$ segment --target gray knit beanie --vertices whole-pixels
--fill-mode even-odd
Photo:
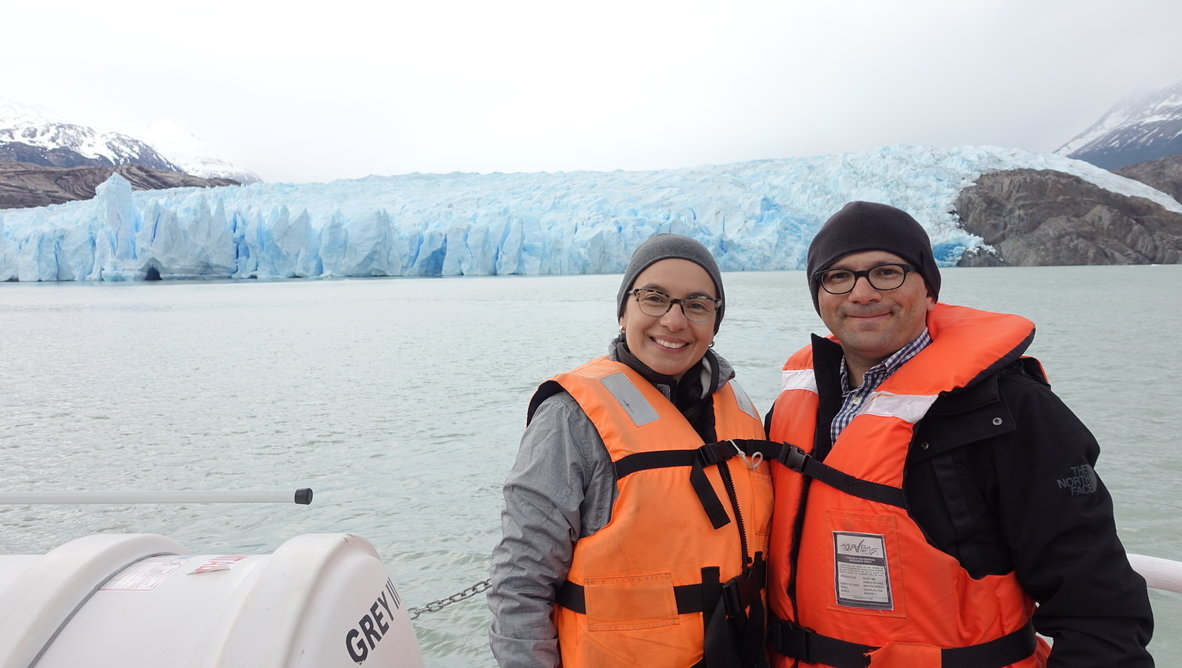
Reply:
[[[710,276],[714,284],[717,298],[725,300],[720,272],[715,260],[705,246],[691,238],[673,233],[662,233],[650,237],[635,250],[627,267],[617,296],[618,318],[622,317],[625,309],[627,294],[640,273],[656,262],[667,259],[681,259],[693,262],[702,267]],[[714,327],[716,334],[722,319],[725,302],[718,309]]]
[[[855,201],[847,204],[825,222],[811,243],[807,255],[807,278],[815,307],[819,313],[818,296],[819,282],[817,275],[845,256],[863,251],[884,251],[894,253],[915,267],[924,280],[934,301],[938,298],[941,279],[933,254],[929,237],[923,228],[912,216],[897,208],[879,203]]]

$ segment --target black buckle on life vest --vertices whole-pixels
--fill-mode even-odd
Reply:
[[[767,664],[763,629],[765,613],[761,592],[765,577],[765,563],[761,552],[757,552],[752,563],[745,567],[739,575],[719,585],[717,568],[702,568],[703,591],[708,601],[713,598],[714,604],[707,603],[703,619],[705,623],[703,660],[693,668],[766,668]]]
[[[725,443],[720,443],[716,442],[706,444],[698,448],[696,458],[698,463],[703,467],[715,466],[726,461],[734,455],[734,451],[728,448]]]
[[[784,443],[784,450],[778,459],[783,465],[792,470],[798,472],[803,472],[810,455],[798,446],[788,443]]]
[[[820,664],[842,668],[864,668],[869,665],[869,658],[865,655],[876,647],[844,641],[818,634],[814,630],[789,621],[772,617],[768,623],[767,633],[768,645],[777,653],[810,664]]]
[[[751,564],[743,569],[740,575],[728,581],[722,585],[722,597],[728,617],[747,614],[747,609],[759,601],[766,578],[766,563],[761,552],[757,552]]]
[[[739,579],[734,579],[722,585],[721,592],[721,596],[727,618],[745,614],[745,606],[743,602],[743,597]]]

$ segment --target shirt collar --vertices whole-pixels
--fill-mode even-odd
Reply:
[[[918,336],[900,349],[866,371],[863,377],[863,384],[857,388],[852,388],[848,381],[848,367],[843,356],[840,366],[840,377],[843,396],[855,390],[868,391],[872,390],[933,341],[926,326]]]

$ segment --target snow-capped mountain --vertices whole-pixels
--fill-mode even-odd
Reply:
[[[244,184],[260,182],[260,176],[238,165],[213,149],[171,120],[165,119],[156,122],[136,134],[175,164],[185,173],[202,178],[229,178]]]
[[[156,169],[180,171],[177,166],[162,156],[147,143],[123,134],[114,132],[100,132],[91,127],[69,122],[44,109],[0,99],[0,159],[27,162],[57,167],[96,166],[114,167],[123,164],[139,164]]]
[[[205,178],[229,178],[242,182],[258,182],[259,178],[248,170],[234,165],[171,122],[163,122],[148,129],[140,139],[118,132],[97,130],[92,127],[72,122],[45,108],[0,98],[0,161],[17,161],[55,167],[140,165],[154,169],[184,173]]]
[[[1057,149],[1055,153],[1082,160],[1107,169],[1115,169],[1127,165],[1182,153],[1182,81],[1173,85],[1145,94],[1130,96],[1119,102],[1087,130]]]

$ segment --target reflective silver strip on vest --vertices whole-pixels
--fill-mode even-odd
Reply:
[[[756,410],[754,404],[746,393],[733,378],[729,383],[734,393],[738,406],[742,411],[758,421],[761,419]]]
[[[917,423],[927,412],[938,396],[933,395],[900,395],[887,392],[873,392],[860,413],[886,417],[892,417],[900,419],[911,424]]]
[[[801,370],[782,370],[781,387],[781,392],[791,390],[802,390],[817,393],[817,388],[815,376],[811,369],[805,369]]]
[[[643,426],[657,420],[659,416],[655,408],[645,399],[640,391],[627,376],[624,372],[618,372],[600,379],[602,383],[625,410],[636,426]]]

